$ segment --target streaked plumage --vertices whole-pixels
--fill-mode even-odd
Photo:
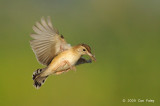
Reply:
[[[47,66],[43,69],[37,69],[34,73],[33,75],[34,85],[37,89],[38,88],[45,82],[45,80],[49,75],[54,74],[58,75],[64,72],[66,72],[70,70],[75,69],[75,65],[77,65],[85,63],[89,63],[93,62],[91,60],[87,60],[81,57],[81,56],[86,54],[90,56],[93,60],[95,60],[94,56],[91,53],[91,49],[88,45],[84,44],[80,44],[72,47],[71,45],[67,43],[62,35],[60,35],[58,30],[52,26],[52,23],[49,16],[46,21],[44,17],[42,17],[40,22],[35,22],[37,23],[33,26],[34,34],[31,34],[31,37],[34,39],[29,42],[35,54],[37,59],[41,64],[45,65]]]

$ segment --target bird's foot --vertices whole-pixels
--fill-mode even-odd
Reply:
[[[74,71],[76,71],[76,67],[74,66],[73,65],[70,69]]]
[[[59,71],[55,73],[55,75],[59,75],[65,72],[63,71]]]
[[[67,70],[58,71],[54,74],[59,75],[65,72],[67,72],[71,69],[65,69]]]

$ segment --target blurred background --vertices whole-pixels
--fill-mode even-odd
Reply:
[[[125,105],[142,106],[152,105],[159,106],[160,104],[160,54],[160,0],[11,0],[1,0],[0,3],[0,62],[1,69],[0,74],[0,106],[121,106]],[[76,72],[72,71],[58,76],[53,76],[49,77],[45,84],[38,90],[33,87],[32,74],[36,69],[45,67],[38,63],[32,50],[29,43],[31,39],[29,35],[33,32],[32,27],[36,21],[39,21],[42,16],[50,16],[54,25],[70,44],[75,45],[81,43],[85,43],[91,46],[92,50],[96,57],[97,62],[90,64],[79,65]],[[123,103],[122,99],[151,99],[155,100],[155,103]]]

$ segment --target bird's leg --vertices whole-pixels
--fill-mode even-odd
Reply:
[[[76,71],[76,67],[74,66],[73,65],[71,70]]]
[[[65,72],[67,72],[71,69],[67,69],[67,70],[58,71],[54,74],[59,75]]]
[[[54,73],[57,75],[59,75],[63,73],[65,71],[58,71]]]
[[[72,70],[76,71],[76,67],[71,65],[66,59],[65,63],[66,61],[66,65],[67,63],[71,70]]]
[[[57,72],[58,68],[65,66],[66,64],[67,63],[63,62],[58,66],[57,65],[55,72],[53,72],[57,75],[63,74],[62,73],[66,70],[58,71]]]
[[[57,75],[61,74],[65,72],[68,72],[70,70],[76,70],[75,66],[71,66],[71,64],[66,60],[64,61],[58,66],[57,66],[56,70],[55,70],[55,74]],[[70,68],[63,70],[59,71],[56,71],[57,69],[58,70],[58,68],[63,67],[67,64],[69,67]]]
[[[59,69],[57,68],[64,67],[66,64],[65,60],[64,62],[63,62],[56,67],[55,70],[56,71]]]

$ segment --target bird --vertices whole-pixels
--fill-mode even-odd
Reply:
[[[81,64],[88,63],[92,63],[92,61],[96,61],[95,54],[94,56],[91,52],[91,48],[89,45],[82,43],[83,44],[78,44],[74,46],[72,46],[68,43],[65,40],[63,35],[59,33],[59,32],[52,24],[50,16],[46,17],[43,17],[37,22],[35,24],[32,28],[34,32],[30,34],[32,40],[30,40],[30,45],[36,57],[37,61],[41,64],[45,66],[44,68],[35,70],[32,76],[33,82],[34,87],[38,89],[39,88],[43,85],[47,78],[51,75],[59,75],[63,73],[67,72],[70,70],[76,70],[76,66]],[[91,58],[89,60],[85,59],[86,58],[82,57],[83,55],[87,55]]]

